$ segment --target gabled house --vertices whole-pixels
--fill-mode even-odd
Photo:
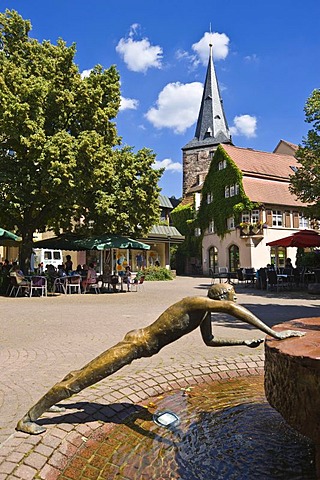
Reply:
[[[309,228],[313,226],[309,218],[305,217],[303,212],[306,205],[294,196],[289,189],[290,177],[298,166],[296,159],[291,155],[265,152],[228,145],[220,145],[212,161],[202,189],[202,199],[198,214],[199,223],[203,235],[202,246],[203,273],[208,273],[210,269],[218,272],[218,268],[225,267],[230,271],[235,271],[239,268],[261,268],[272,262],[279,266],[284,266],[286,256],[295,259],[296,249],[283,248],[271,249],[266,244],[271,241],[288,235],[302,228]]]

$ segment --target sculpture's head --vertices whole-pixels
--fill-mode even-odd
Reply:
[[[223,300],[236,301],[236,294],[234,289],[232,285],[228,284],[222,284],[218,283],[220,284],[214,284],[209,288],[208,292],[208,296],[210,299],[219,300]]]

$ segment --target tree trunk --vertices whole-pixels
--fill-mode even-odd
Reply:
[[[27,232],[23,232],[22,235],[22,246],[21,246],[19,262],[20,267],[24,274],[26,274],[30,273],[31,261],[31,257],[33,249],[33,234],[34,232],[29,231]]]

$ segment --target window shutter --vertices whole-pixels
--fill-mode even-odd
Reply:
[[[291,227],[291,223],[290,212],[286,211],[285,214],[285,227],[289,228]]]
[[[299,213],[297,212],[293,212],[293,228],[294,228],[298,229],[299,227]]]
[[[272,211],[270,210],[266,210],[266,221],[267,225],[272,227]]]

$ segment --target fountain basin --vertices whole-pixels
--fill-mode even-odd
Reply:
[[[265,343],[265,394],[270,405],[278,411],[288,423],[300,433],[308,437],[315,443],[317,471],[320,479],[320,317],[313,317],[293,320],[273,327],[277,331],[289,329],[302,331],[307,334],[303,337],[294,337],[279,341],[268,336]]]

